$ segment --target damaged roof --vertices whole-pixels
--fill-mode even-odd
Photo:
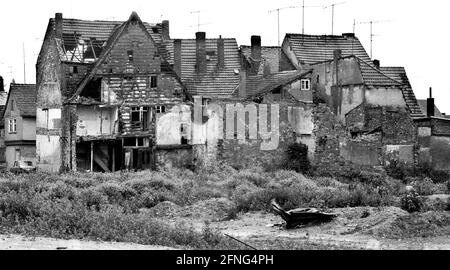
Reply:
[[[224,68],[218,69],[218,52],[217,43],[218,39],[205,39],[206,52],[210,59],[206,61],[206,73],[197,74],[196,69],[196,39],[181,39],[181,74],[180,79],[191,95],[199,95],[219,97],[225,98],[230,97],[239,84],[239,71],[241,67],[240,62],[239,49],[236,39],[232,38],[223,38],[224,44]],[[173,61],[174,49],[172,40],[171,44],[167,45],[170,55],[169,63]]]
[[[294,34],[290,34],[286,34],[286,38],[292,50],[301,64],[312,64],[326,61],[333,58],[335,50],[340,49],[342,52],[342,56],[347,56],[354,55],[366,62],[372,62],[369,56],[358,38],[351,34],[343,34],[342,36],[332,35],[310,35]]]
[[[26,117],[36,117],[36,84],[11,84],[8,96],[8,102],[10,100],[14,101],[18,108],[21,116]]]
[[[63,18],[62,25],[62,40],[58,40],[60,56],[62,61],[75,62],[91,62],[98,58],[105,47],[108,40],[115,30],[122,25],[126,21],[120,21],[84,20]],[[145,27],[154,40],[159,46],[163,47],[162,34],[162,26],[160,23],[154,24],[143,22]],[[53,30],[55,26],[55,18],[50,18],[50,26]]]
[[[294,70],[296,69],[282,50],[280,46],[261,46],[261,56],[264,62],[260,66],[259,74],[264,72],[264,64],[268,64],[272,73],[277,72],[289,70]],[[251,46],[245,45],[240,45],[240,51],[242,55],[247,62],[251,63]]]
[[[403,95],[409,108],[410,108],[413,117],[423,117],[426,112],[418,102],[415,96],[414,92],[408,79],[406,71],[404,67],[381,67],[380,69],[383,73],[397,81],[401,82],[405,86],[403,89]]]
[[[248,76],[246,82],[246,92],[248,97],[253,97],[263,95],[277,88],[291,83],[294,81],[304,77],[312,72],[312,68],[311,70],[305,71],[298,70],[292,71],[287,71],[269,74],[265,76],[263,75]]]

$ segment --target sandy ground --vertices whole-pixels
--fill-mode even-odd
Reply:
[[[66,240],[49,238],[39,237],[26,237],[18,235],[0,235],[0,250],[170,250],[170,247],[156,246],[142,245],[131,243],[103,242],[79,240]]]

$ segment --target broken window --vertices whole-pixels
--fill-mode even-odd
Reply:
[[[100,78],[94,78],[88,83],[81,93],[81,96],[91,98],[98,101],[101,101],[101,91],[102,79]]]
[[[133,62],[134,61],[133,56],[133,51],[132,50],[128,50],[127,53],[129,62]]]
[[[132,128],[138,129],[143,131],[148,130],[150,126],[149,121],[150,120],[149,113],[149,109],[146,107],[132,107],[131,114],[131,115]]]
[[[181,123],[180,127],[181,143],[183,145],[189,144],[188,143],[188,125],[185,123]]]
[[[78,74],[78,67],[76,66],[71,66],[70,65],[69,70],[70,75],[77,74]]]
[[[301,90],[304,91],[309,91],[310,89],[310,80],[308,79],[302,79],[301,82]]]
[[[151,76],[150,79],[150,88],[157,88],[158,84],[157,86],[157,78],[159,77],[155,76]]]

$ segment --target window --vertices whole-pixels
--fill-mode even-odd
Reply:
[[[133,51],[132,50],[128,50],[127,53],[129,62],[133,62],[134,58],[133,60]]]
[[[310,89],[310,80],[308,79],[302,79],[301,82],[301,90],[304,91],[309,91]]]
[[[78,74],[78,67],[76,66],[70,66],[69,68],[69,72],[71,75],[74,74]]]
[[[165,106],[156,106],[156,113],[158,114],[165,113],[166,111],[166,110]]]
[[[17,132],[17,120],[15,119],[9,119],[8,131],[11,135],[12,134]]]
[[[188,125],[186,123],[182,123],[180,127],[181,143],[183,145],[189,144],[188,143]]]
[[[131,120],[132,128],[136,128],[142,130],[148,130],[149,126],[149,122],[148,124],[149,118],[149,111],[147,107],[132,107],[131,112]]]
[[[151,76],[150,79],[150,88],[157,88],[157,76]]]

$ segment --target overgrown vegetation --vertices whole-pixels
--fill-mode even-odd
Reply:
[[[285,170],[270,172],[258,167],[238,171],[222,163],[198,172],[176,169],[168,171],[146,171],[135,173],[120,172],[111,174],[83,174],[75,173],[60,175],[50,175],[41,173],[17,176],[8,174],[0,175],[0,233],[16,233],[64,238],[82,238],[109,241],[120,241],[169,246],[186,246],[197,249],[226,248],[245,248],[238,243],[210,230],[207,226],[202,232],[182,225],[176,227],[163,223],[144,210],[151,210],[163,202],[190,208],[198,204],[210,208],[209,200],[224,200],[231,206],[223,209],[225,219],[235,219],[239,212],[256,211],[271,211],[270,201],[273,197],[286,209],[301,207],[332,208],[367,206],[399,206],[395,198],[404,193],[405,184],[380,173],[355,171],[348,177],[337,179],[330,177],[307,177],[297,172]],[[417,186],[421,193],[426,194],[431,192],[428,186],[431,182],[427,180]]]

